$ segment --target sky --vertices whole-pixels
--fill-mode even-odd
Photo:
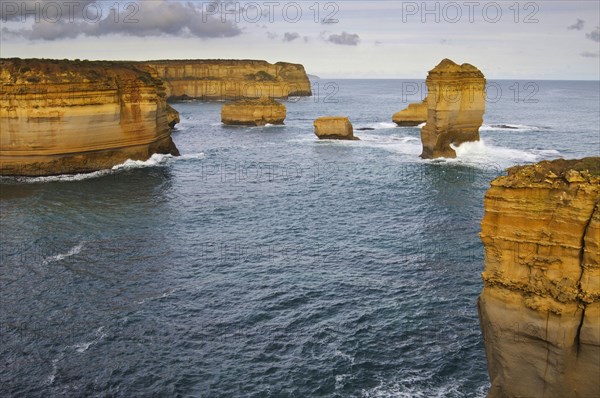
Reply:
[[[160,59],[262,59],[272,62],[283,61],[303,64],[308,72],[326,78],[424,78],[428,71],[446,57],[458,63],[468,62],[478,67],[490,79],[551,79],[600,80],[600,1],[538,1],[384,1],[374,0],[352,1],[194,1],[160,0],[126,1],[60,0],[52,1],[0,0],[0,57],[30,58],[139,60]]]

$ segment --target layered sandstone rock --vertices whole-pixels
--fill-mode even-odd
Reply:
[[[156,153],[179,154],[170,136],[170,127],[177,119],[176,111],[167,107],[164,84],[142,68],[126,63],[77,61],[0,59],[0,80],[2,87],[0,99],[0,175],[46,175],[87,172],[109,168],[128,159],[144,160]]]
[[[485,270],[483,274],[484,288],[479,300],[479,312],[492,386],[487,397],[600,397],[600,274],[600,157],[577,160],[544,161],[536,165],[515,167],[508,170],[508,174],[493,181],[485,197],[485,213],[482,223],[481,237],[485,247]]]
[[[171,106],[167,104],[166,108],[167,114],[167,121],[170,128],[174,128],[179,122],[180,124],[180,116],[178,111],[176,110]]]
[[[152,68],[156,71],[156,76],[163,80],[167,89],[167,97],[174,100],[189,99],[214,100],[230,100],[267,97],[276,98],[285,98],[291,96],[311,96],[310,82],[303,65],[280,62],[272,64],[265,61],[249,60],[164,60],[162,61],[149,61],[141,63]]]
[[[226,125],[236,125],[263,126],[267,124],[282,125],[286,117],[286,108],[283,104],[266,97],[259,99],[254,99],[240,100],[232,103],[226,104],[222,107],[221,114],[222,122]]]
[[[458,65],[449,59],[445,59],[429,72],[426,82],[428,90],[427,103],[428,112],[426,125],[421,129],[421,136],[423,147],[421,157],[427,159],[442,157],[453,158],[457,155],[451,145],[457,146],[465,142],[479,141],[479,129],[482,123],[485,110],[485,89],[486,81],[481,71],[469,64]]]
[[[318,118],[314,121],[315,133],[319,139],[357,140],[359,140],[359,138],[353,136],[353,127],[348,118],[339,116],[326,116]]]
[[[407,108],[394,114],[392,118],[393,122],[400,126],[417,126],[427,121],[428,111],[427,98],[419,103],[413,103],[409,104]]]

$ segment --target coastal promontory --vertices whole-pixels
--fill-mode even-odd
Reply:
[[[189,99],[210,100],[232,100],[267,97],[276,98],[285,98],[293,96],[308,96],[312,95],[310,82],[303,65],[284,62],[278,62],[273,64],[260,60],[170,60],[148,61],[140,63],[154,69],[157,76],[165,82],[166,94],[170,100],[185,100]]]
[[[178,113],[167,105],[165,88],[161,80],[154,77],[146,68],[124,62],[23,59],[1,59],[0,64],[0,82],[2,87],[0,99],[0,175],[47,175],[89,172],[112,167],[129,159],[145,160],[155,153],[177,155],[178,151],[171,138],[170,127],[178,121]]]
[[[479,316],[484,339],[491,385],[488,397],[600,397],[600,274],[600,157],[577,160],[564,160],[544,161],[534,165],[518,166],[508,169],[508,175],[499,177],[493,181],[485,196],[481,236],[485,249],[484,287],[479,300]]]

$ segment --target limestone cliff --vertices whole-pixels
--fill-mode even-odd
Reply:
[[[485,196],[485,213],[482,223],[481,238],[485,247],[485,270],[483,274],[484,288],[479,300],[479,312],[492,386],[487,397],[600,397],[600,274],[600,157],[577,160],[565,160],[545,161],[535,165],[514,167],[508,170],[508,175],[495,179]]]
[[[428,112],[426,125],[421,129],[421,136],[423,147],[422,158],[428,159],[441,157],[450,158],[456,157],[455,151],[451,148],[451,144],[457,146],[465,142],[479,141],[479,129],[482,123],[485,110],[485,89],[486,81],[481,71],[469,64],[458,65],[449,59],[445,59],[429,72],[426,82],[428,90],[427,103]]]
[[[407,108],[394,114],[392,118],[393,122],[400,126],[417,126],[427,121],[428,113],[427,97],[422,102],[418,103],[413,103],[409,104]]]
[[[167,91],[167,97],[174,100],[189,99],[213,100],[255,98],[267,97],[276,98],[285,98],[291,96],[311,96],[310,82],[302,65],[280,62],[272,64],[265,61],[249,60],[164,60],[162,61],[149,61],[141,63],[156,70],[157,76],[164,81]]]
[[[128,159],[145,160],[155,153],[179,154],[171,139],[169,124],[173,125],[177,119],[176,111],[167,107],[164,85],[142,67],[120,62],[91,62],[27,59],[1,59],[0,64],[0,175],[46,175],[87,172],[111,167]]]
[[[270,98],[265,97],[260,99],[248,99],[236,101],[223,106],[221,112],[222,122],[226,125],[236,125],[263,126],[267,124],[282,125],[286,117],[286,106]]]

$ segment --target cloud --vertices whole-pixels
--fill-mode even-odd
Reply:
[[[295,32],[287,32],[284,34],[283,41],[290,42],[300,38],[300,34]]]
[[[277,39],[279,36],[279,34],[273,32],[267,31],[267,37],[272,40]]]
[[[58,14],[67,19],[83,19],[84,11],[89,4],[96,3],[97,0],[59,1],[53,1],[52,4],[46,4],[42,1],[36,0],[21,0],[10,1],[0,0],[0,19],[2,22],[13,21],[32,21],[38,18],[46,17],[56,21]],[[95,5],[88,10],[90,16],[94,16],[98,6]]]
[[[332,34],[328,36],[325,40],[332,43],[339,45],[347,45],[354,46],[358,45],[360,39],[358,34],[351,34],[346,32],[342,32],[342,34]]]
[[[3,33],[26,37],[31,40],[56,40],[68,38],[73,38],[83,35],[96,37],[113,34],[142,37],[155,36],[170,36],[207,38],[230,37],[241,34],[241,29],[234,23],[230,21],[223,22],[215,17],[203,12],[200,7],[191,3],[169,2],[165,0],[159,0],[140,3],[130,3],[136,5],[123,9],[116,17],[113,12],[97,22],[83,19],[72,21],[64,18],[54,22],[43,19],[35,23],[29,28],[14,30],[4,29]]]
[[[582,57],[589,58],[599,58],[600,56],[600,54],[597,52],[593,52],[585,51],[580,54]]]
[[[576,23],[567,27],[567,29],[572,30],[582,30],[584,26],[585,21],[580,19],[577,19]]]
[[[596,42],[600,42],[600,28],[598,25],[595,30],[591,32],[586,34],[586,37],[591,40]]]

